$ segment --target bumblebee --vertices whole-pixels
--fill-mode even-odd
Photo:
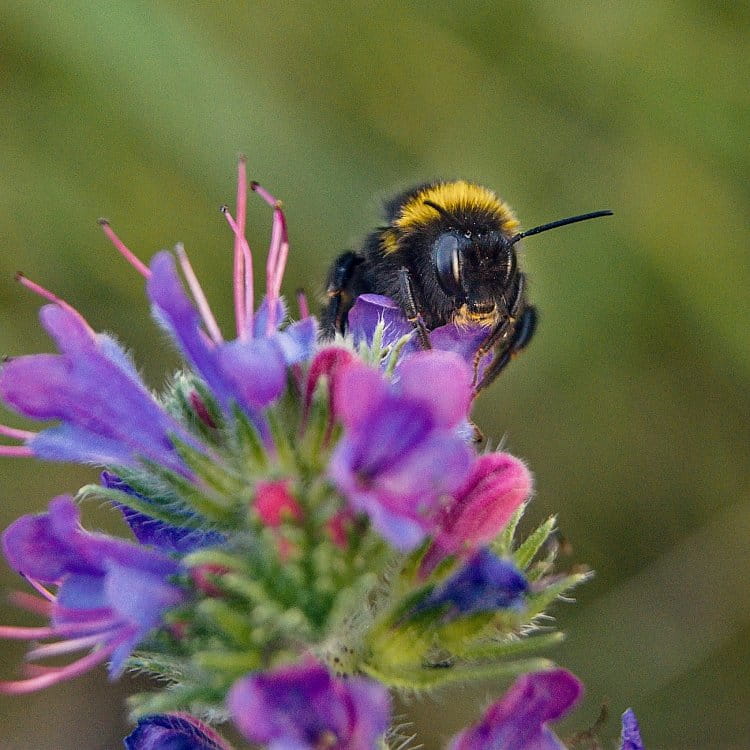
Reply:
[[[385,204],[386,223],[367,236],[360,251],[345,251],[333,263],[327,279],[327,303],[322,313],[323,336],[330,338],[337,332],[346,333],[348,313],[359,294],[372,293],[384,295],[394,300],[415,328],[422,348],[430,348],[429,331],[449,323],[462,327],[481,326],[488,331],[474,358],[474,385],[477,392],[493,382],[514,355],[527,346],[535,331],[537,320],[536,308],[527,301],[526,275],[519,269],[516,245],[523,238],[565,225],[612,214],[608,209],[566,218],[523,231],[511,208],[491,190],[464,180],[427,182],[404,192]],[[489,360],[479,379],[479,365],[490,352]]]

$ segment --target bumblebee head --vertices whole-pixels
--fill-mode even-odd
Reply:
[[[458,324],[491,326],[508,314],[511,298],[516,292],[518,273],[516,245],[522,238],[572,223],[611,214],[608,209],[562,219],[521,232],[519,223],[510,207],[487,188],[462,180],[424,184],[397,197],[387,207],[389,225],[382,230],[380,244],[383,256],[409,268],[414,276],[427,310],[431,313],[434,325],[451,321]]]
[[[511,286],[517,270],[517,260],[514,247],[503,233],[497,230],[478,231],[455,229],[448,229],[437,236],[432,244],[431,251],[432,269],[439,288],[449,300],[454,312],[454,319],[457,323],[492,326],[508,307],[507,292]]]
[[[516,271],[516,256],[512,241],[520,225],[509,207],[487,188],[463,180],[425,184],[400,196],[388,206],[390,225],[383,234],[384,251],[412,269],[417,277],[421,293],[429,310],[434,311],[441,323],[450,320],[465,324],[492,326],[507,304],[503,296]]]

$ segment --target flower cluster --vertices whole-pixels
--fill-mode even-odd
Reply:
[[[2,534],[4,556],[39,595],[16,594],[17,604],[49,620],[40,627],[0,627],[0,637],[50,642],[29,650],[28,660],[84,652],[64,667],[29,666],[25,678],[0,683],[0,692],[18,694],[67,680],[106,660],[113,679],[129,668],[157,676],[164,688],[131,698],[136,727],[124,743],[131,750],[182,748],[225,750],[230,746],[207,724],[231,721],[248,743],[276,749],[406,747],[391,725],[390,690],[418,691],[471,680],[522,675],[480,721],[451,740],[453,750],[564,747],[547,726],[575,705],[582,688],[572,675],[531,652],[552,646],[561,635],[542,625],[545,609],[587,575],[554,573],[553,517],[520,541],[516,530],[533,485],[524,463],[502,451],[477,454],[469,420],[475,374],[471,368],[482,333],[447,325],[431,333],[432,350],[419,348],[411,326],[391,300],[364,294],[351,311],[348,337],[319,342],[316,322],[301,299],[299,320],[293,323],[280,292],[289,246],[285,217],[279,202],[257,183],[250,186],[274,211],[266,274],[266,295],[255,307],[252,256],[245,234],[246,174],[240,161],[236,218],[223,209],[234,238],[235,337],[225,340],[182,247],[155,255],[148,267],[136,258],[104,220],[103,231],[144,279],[153,314],[186,363],[158,399],[145,387],[128,355],[112,337],[95,332],[72,306],[23,276],[20,283],[49,300],[40,317],[60,353],[19,356],[0,369],[0,398],[18,414],[46,423],[37,433],[0,425],[0,433],[19,444],[0,446],[0,454],[103,466],[100,482],[52,500],[46,513],[21,517]],[[127,520],[135,542],[85,531],[80,523],[78,503],[107,500]],[[634,717],[626,714],[622,747],[642,747]]]

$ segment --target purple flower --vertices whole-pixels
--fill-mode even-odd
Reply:
[[[124,739],[125,750],[231,750],[230,746],[211,728],[194,717],[187,714],[175,713],[148,716],[141,718],[132,733]]]
[[[398,382],[390,384],[376,371],[359,363],[353,363],[341,372],[335,382],[334,404],[345,431],[331,458],[329,472],[332,481],[347,498],[353,510],[365,512],[378,532],[399,549],[408,550],[416,546],[432,526],[443,498],[456,492],[465,481],[471,466],[471,451],[455,428],[465,419],[471,397],[470,372],[455,354],[430,351],[415,354],[401,364]]]
[[[179,564],[162,554],[116,538],[87,532],[80,526],[78,508],[69,496],[60,496],[50,501],[48,513],[23,516],[8,527],[2,536],[3,551],[10,565],[29,580],[47,600],[33,606],[50,616],[51,626],[39,628],[0,627],[0,637],[23,639],[59,639],[56,643],[33,649],[28,658],[37,658],[91,648],[89,654],[65,667],[36,670],[37,677],[11,683],[0,683],[0,692],[19,693],[39,689],[77,675],[110,657],[109,674],[114,678],[120,674],[130,653],[147,634],[162,623],[164,612],[184,602],[184,592],[167,580],[181,570]],[[57,595],[53,595],[42,584],[58,585]]]
[[[186,433],[162,408],[143,384],[123,349],[108,336],[94,333],[79,314],[65,304],[52,304],[41,308],[40,317],[43,325],[57,343],[61,355],[40,354],[18,357],[7,362],[0,371],[0,397],[13,408],[29,418],[41,420],[60,420],[61,424],[32,435],[26,442],[34,456],[44,459],[125,466],[136,466],[138,458],[143,457],[184,474],[185,469],[175,452],[170,435],[175,434],[184,440],[190,440]]]
[[[583,693],[583,687],[574,675],[562,669],[528,674],[518,678],[502,698],[491,706],[479,723],[463,731],[452,740],[448,750],[564,750],[565,746],[546,726],[547,722],[561,718],[577,703]]]
[[[316,322],[310,316],[280,332],[276,328],[283,318],[283,306],[280,300],[273,301],[276,322],[272,334],[268,335],[268,311],[265,302],[254,317],[253,324],[237,339],[227,342],[210,338],[201,326],[201,315],[187,296],[177,273],[174,257],[170,253],[160,252],[151,261],[151,273],[147,287],[156,318],[169,332],[186,358],[207,383],[216,397],[227,411],[234,402],[251,414],[275,402],[286,387],[288,365],[310,358],[316,341]]]
[[[417,608],[418,612],[433,609],[445,608],[447,617],[485,612],[492,612],[498,609],[521,607],[529,586],[523,574],[511,563],[501,559],[486,549],[481,549],[474,554],[459,570],[436,587],[431,593]]]
[[[158,520],[121,503],[113,503],[121,512],[140,544],[154,546],[167,553],[186,554],[195,550],[224,543],[226,539],[224,535],[215,531],[174,526]],[[149,499],[133,490],[128,484],[114,474],[106,471],[101,474],[102,484],[109,489],[114,489],[148,503]],[[185,512],[186,521],[194,517]]]
[[[310,662],[244,677],[235,683],[228,696],[228,707],[235,723],[245,737],[251,741],[267,745],[270,750],[317,750],[324,747],[333,750],[372,750],[389,725],[390,708],[387,690],[382,686],[364,678],[354,677],[346,680],[334,679],[324,666]]]
[[[636,716],[632,709],[627,709],[622,716],[622,728],[620,740],[621,741],[620,750],[644,750],[644,745],[640,733],[639,725]]]
[[[423,559],[422,570],[428,573],[441,560],[450,555],[457,555],[465,559],[481,546],[493,540],[507,524],[512,515],[531,493],[532,485],[532,475],[521,461],[506,453],[490,453],[477,457],[470,475],[453,500],[442,509],[433,534],[436,540]]]
[[[391,346],[404,336],[414,331],[414,326],[406,318],[397,303],[385,296],[374,294],[359,295],[348,315],[348,329],[357,345],[364,343],[371,344],[376,326],[381,320],[385,325],[383,340],[383,346]],[[473,368],[475,354],[489,333],[488,328],[480,326],[460,327],[453,324],[449,324],[433,329],[429,335],[431,344],[434,349],[453,352],[461,357],[465,363]],[[415,336],[402,349],[402,361],[406,356],[421,350],[420,344]],[[490,352],[479,362],[477,382],[481,381],[482,373],[493,357]]]

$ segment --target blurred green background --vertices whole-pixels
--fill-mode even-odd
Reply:
[[[495,189],[515,207],[525,227],[583,211],[612,207],[617,216],[527,240],[523,260],[542,319],[536,339],[477,405],[475,416],[485,433],[504,440],[536,473],[537,496],[529,514],[535,522],[554,510],[573,549],[569,564],[587,562],[598,574],[578,595],[578,606],[559,604],[555,613],[570,639],[553,656],[587,683],[587,700],[566,729],[592,725],[605,697],[614,715],[603,735],[614,737],[622,709],[635,707],[648,748],[750,748],[750,484],[748,184],[750,113],[746,63],[750,54],[750,5],[706,0],[576,3],[548,0],[392,2],[192,2],[4,0],[0,8],[0,353],[17,354],[51,349],[35,320],[39,301],[12,282],[19,268],[77,305],[95,327],[118,332],[156,388],[176,362],[149,320],[140,279],[105,242],[94,220],[104,214],[142,258],[183,240],[220,318],[229,323],[231,238],[217,207],[233,200],[236,154],[247,153],[250,174],[285,200],[293,250],[286,288],[319,293],[329,261],[378,222],[380,201],[395,189],[437,176],[473,178]],[[102,671],[29,698],[0,698],[0,748],[81,749],[117,748],[127,727],[122,699],[133,684],[108,685]],[[0,464],[1,526],[96,476],[93,470],[4,459]],[[416,720],[426,748],[437,748],[459,726],[473,719],[501,684],[413,701],[404,711]],[[257,199],[249,207],[250,244],[263,249],[270,230],[270,211]],[[2,643],[2,677],[11,677],[23,648]],[[19,624],[24,616],[2,603],[2,622]],[[112,526],[104,509],[91,509],[90,523]],[[4,589],[19,583],[3,566]]]

